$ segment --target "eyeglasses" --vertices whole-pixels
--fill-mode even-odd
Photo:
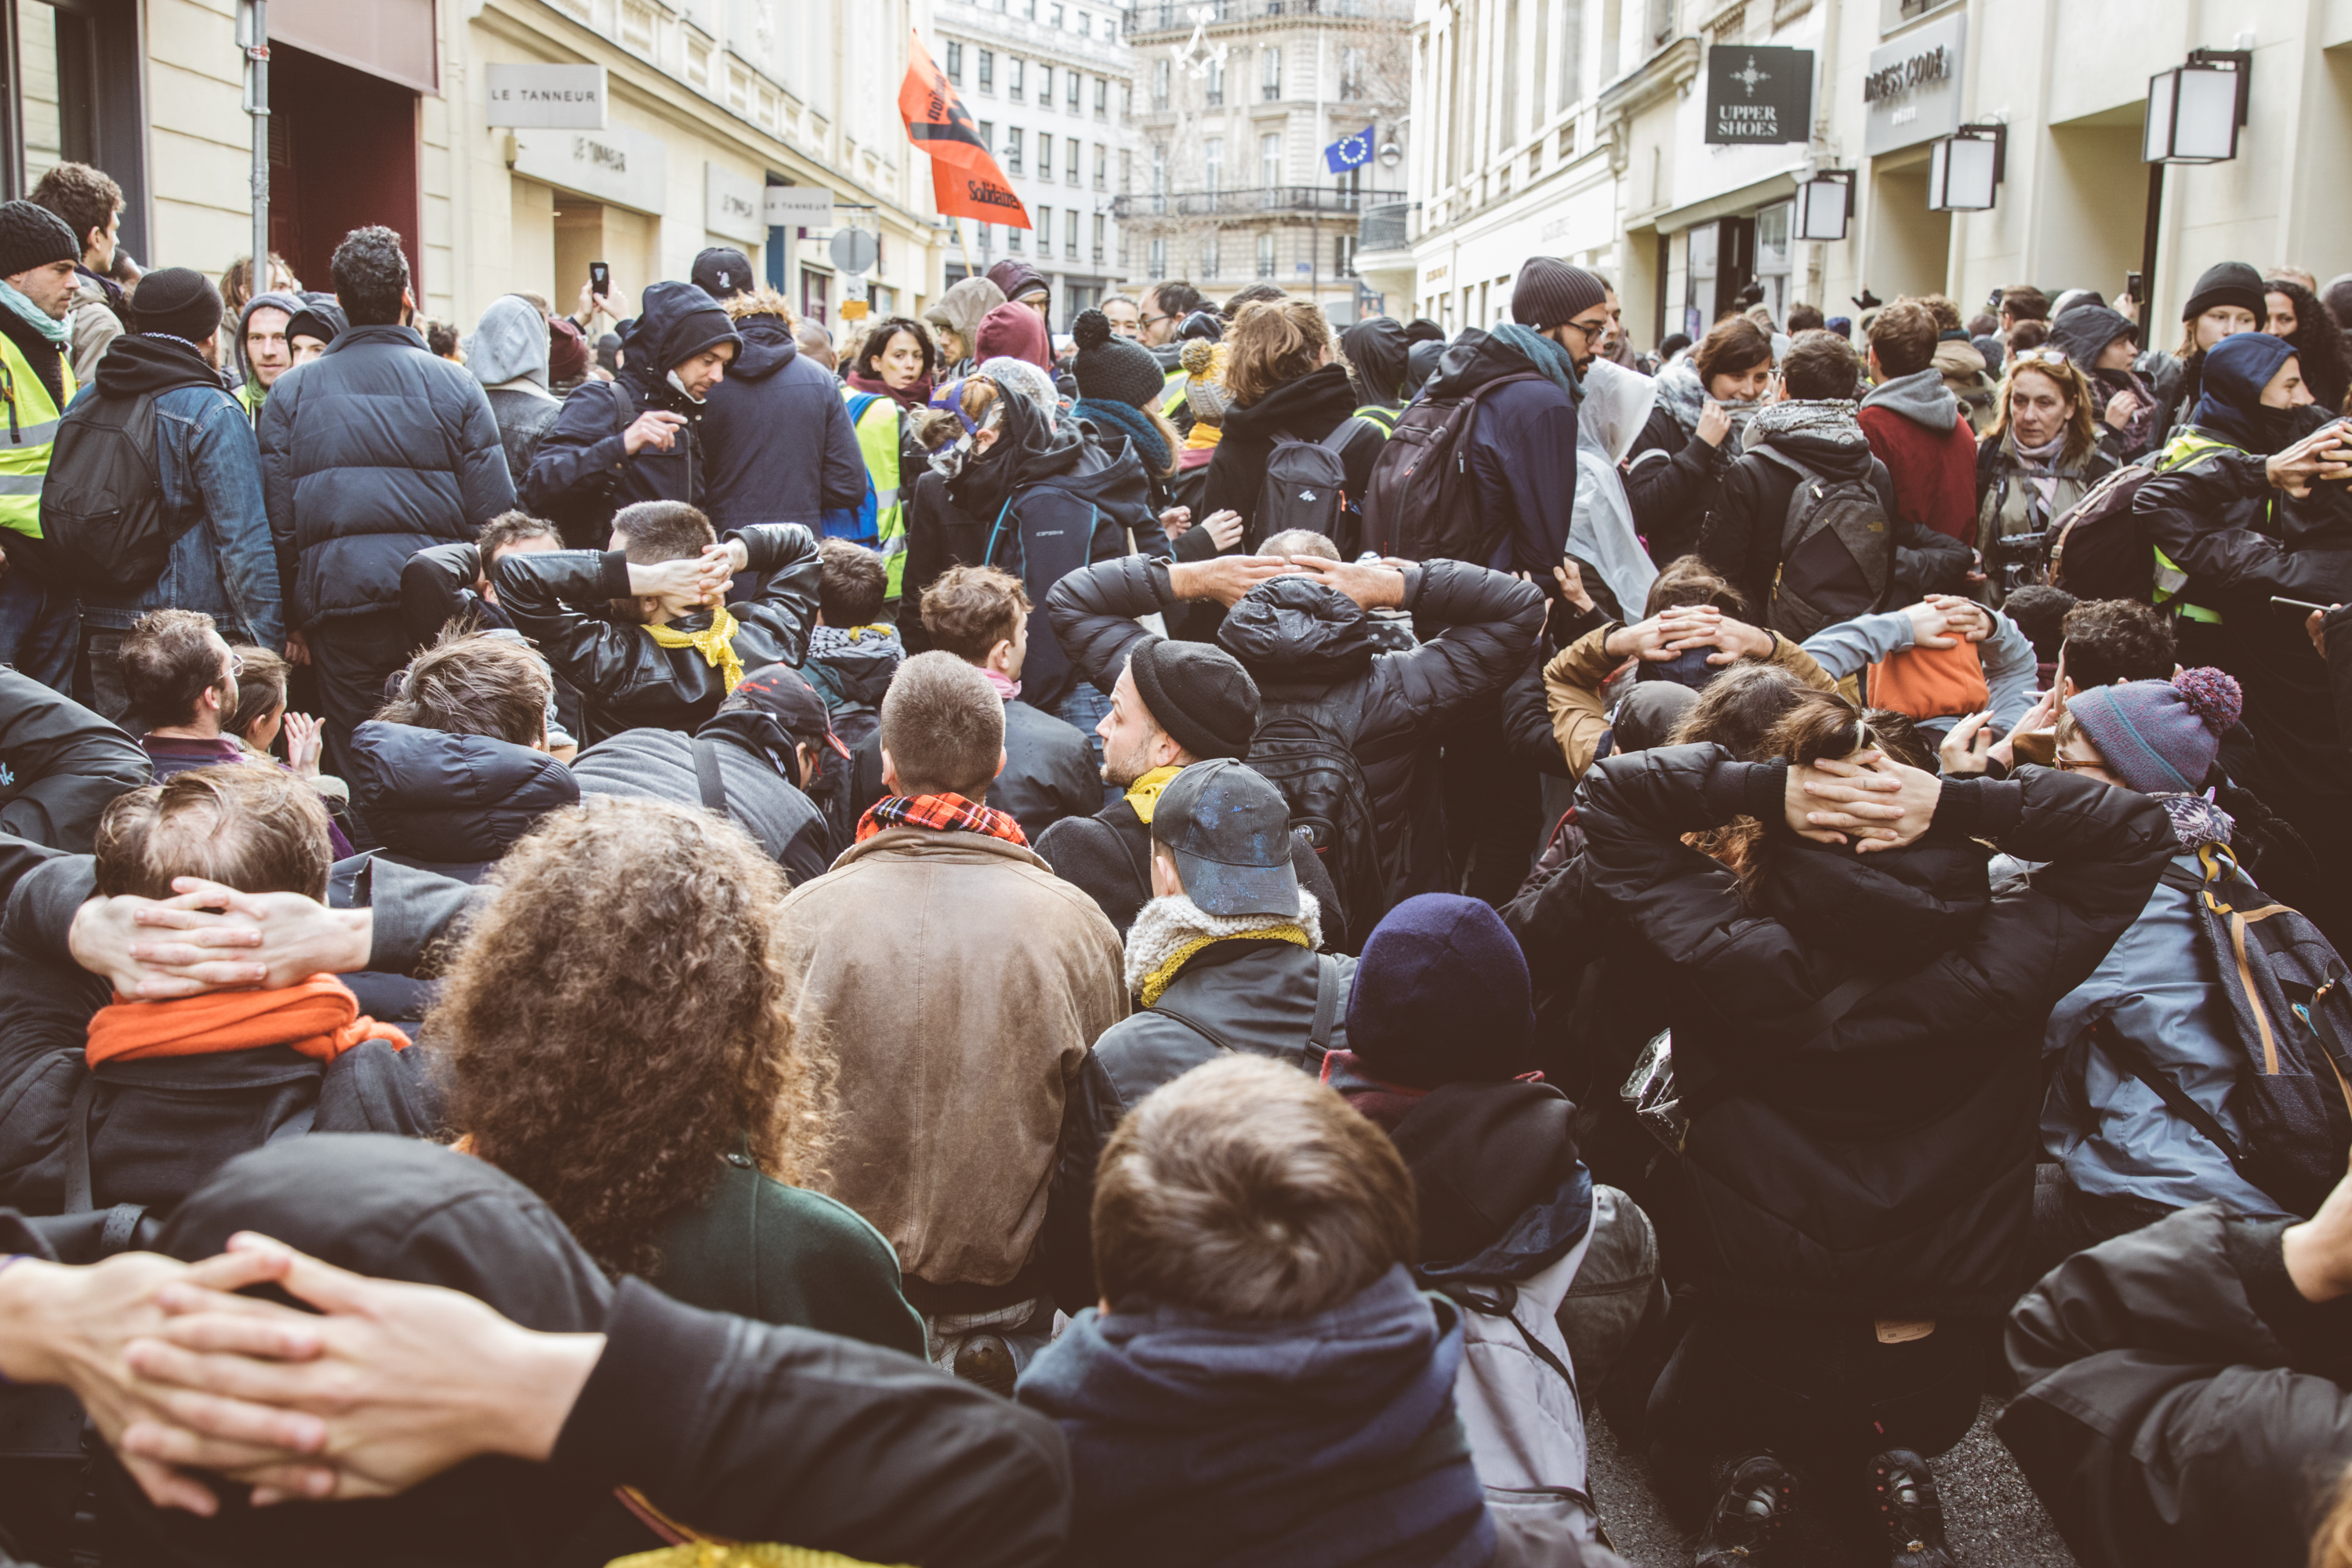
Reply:
[[[1172,314],[1159,314],[1160,315],[1143,316],[1139,318],[1139,325],[1146,326],[1164,321],[1180,321],[1182,318]]]
[[[245,662],[241,655],[232,650],[229,657],[229,674],[234,677],[244,674]]]
[[[1588,342],[1609,330],[1610,323],[1605,320],[1596,323],[1576,321],[1568,321],[1565,325],[1580,332]]]

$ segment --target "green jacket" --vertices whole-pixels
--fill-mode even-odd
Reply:
[[[902,1295],[898,1262],[886,1237],[854,1211],[820,1193],[786,1185],[761,1173],[743,1153],[729,1153],[721,1178],[708,1198],[670,1214],[655,1234],[664,1261],[651,1281],[677,1301],[774,1324],[814,1329],[920,1357],[927,1352],[923,1321]]]

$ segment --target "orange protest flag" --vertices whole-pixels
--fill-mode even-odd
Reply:
[[[1025,229],[1033,226],[1024,206],[1013,191],[956,92],[915,35],[910,34],[910,62],[898,101],[911,143],[932,159],[936,205],[943,216],[971,218]]]

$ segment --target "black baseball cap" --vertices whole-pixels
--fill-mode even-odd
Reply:
[[[1153,810],[1151,837],[1172,851],[1186,895],[1205,912],[1220,916],[1297,916],[1300,892],[1293,865],[1288,806],[1275,785],[1240,762],[1220,758],[1187,765],[1162,791]]]

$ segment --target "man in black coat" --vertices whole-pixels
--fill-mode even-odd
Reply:
[[[0,832],[70,853],[88,853],[100,814],[115,796],[149,783],[150,764],[141,747],[114,724],[26,674],[0,665]]]
[[[318,358],[279,376],[257,422],[265,499],[286,595],[290,652],[317,671],[329,772],[348,777],[350,734],[378,708],[385,678],[405,663],[413,646],[400,614],[402,569],[416,551],[437,542],[467,540],[516,501],[497,425],[480,384],[461,367],[433,355],[410,321],[415,310],[407,262],[394,231],[373,226],[352,231],[333,255],[337,295],[353,324]]]
[[[867,486],[867,472],[838,382],[831,373],[798,352],[785,300],[771,289],[754,288],[755,270],[740,250],[716,247],[698,256],[690,278],[720,303],[743,341],[723,380],[709,388],[700,426],[707,443],[702,505],[720,531],[751,523],[797,521],[815,527],[826,511],[858,507]]]
[[[820,568],[817,543],[808,529],[799,524],[753,524],[718,541],[705,514],[681,502],[652,501],[629,506],[614,518],[606,551],[507,552],[497,563],[494,585],[514,625],[583,696],[582,740],[587,744],[640,725],[694,731],[715,712],[744,671],[774,663],[801,664],[817,611]],[[757,574],[755,596],[730,606],[719,602],[730,580],[748,570]],[[608,601],[614,618],[591,617],[576,605]]]
[[[1325,858],[1350,933],[1360,940],[1395,901],[1417,892],[1452,890],[1444,815],[1437,786],[1433,742],[1449,721],[1499,689],[1528,663],[1545,614],[1541,594],[1530,584],[1465,563],[1443,560],[1404,566],[1349,564],[1318,554],[1171,563],[1139,554],[1071,573],[1047,596],[1045,612],[1065,648],[1096,685],[1115,696],[1132,688],[1128,655],[1149,634],[1133,619],[1191,599],[1214,599],[1231,606],[1217,639],[1254,680],[1253,695],[1300,705],[1323,727],[1343,737],[1361,773],[1374,833],[1376,865],[1349,866],[1349,846],[1336,844]],[[1411,649],[1384,651],[1374,644],[1368,611],[1381,606],[1412,610],[1423,638]],[[1349,887],[1370,881],[1373,890],[1351,902]],[[1235,750],[1209,754],[1246,754],[1251,742],[1234,739]]]
[[[624,368],[613,382],[586,381],[569,396],[553,427],[542,437],[521,489],[530,511],[557,522],[573,549],[601,545],[618,509],[647,500],[673,500],[703,507],[710,487],[702,423],[709,398],[744,343],[719,303],[693,283],[662,280],[645,289],[642,312],[623,342]]]

